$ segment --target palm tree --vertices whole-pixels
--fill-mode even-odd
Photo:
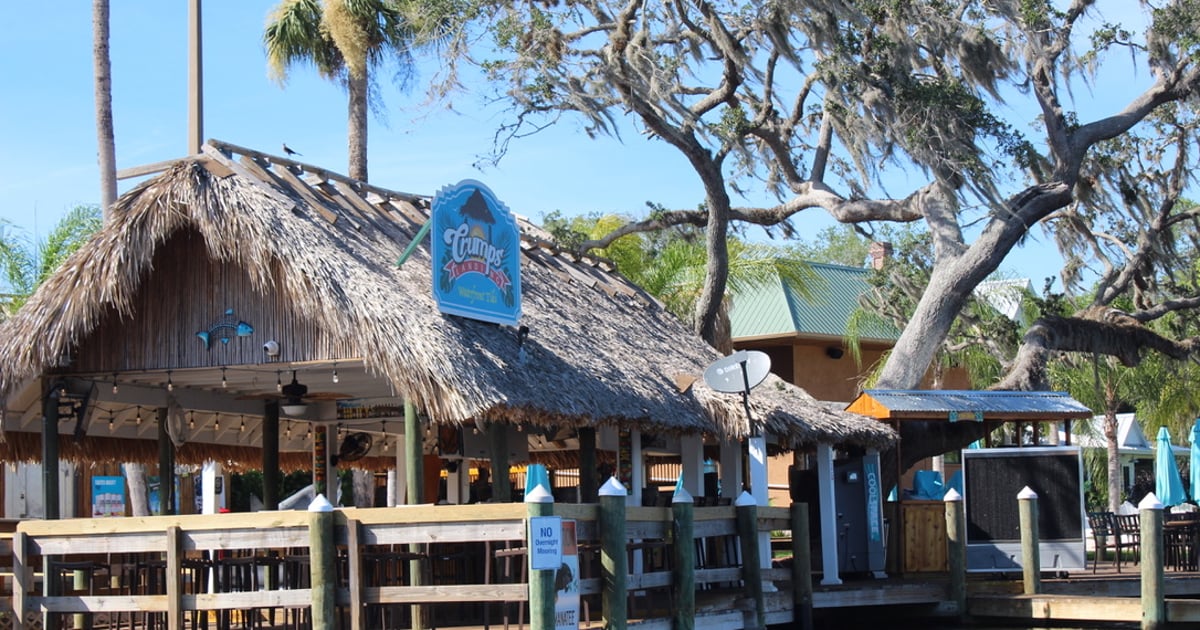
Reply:
[[[417,44],[436,39],[422,34],[429,32],[405,16],[399,3],[387,0],[282,0],[271,13],[263,36],[271,76],[282,85],[286,81],[288,70],[296,64],[312,64],[323,78],[343,83],[347,88],[349,100],[348,136],[350,177],[367,180],[367,111],[372,89],[374,71],[390,59],[400,64],[402,77],[412,68],[411,49]]]
[[[109,51],[109,0],[93,0],[93,52],[95,107],[101,192],[101,208],[106,220],[117,197],[117,187],[114,132],[112,108],[111,67]]]
[[[6,318],[17,311],[40,284],[56,270],[66,258],[90,238],[101,226],[103,221],[100,207],[93,205],[81,205],[75,207],[62,218],[42,242],[38,243],[22,234],[13,232],[11,223],[0,220],[0,268],[4,285],[3,303],[0,307],[0,317]]]

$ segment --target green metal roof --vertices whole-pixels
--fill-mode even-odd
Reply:
[[[730,314],[733,339],[761,336],[789,336],[798,335],[845,336],[852,314],[859,310],[859,297],[870,288],[867,282],[868,269],[820,263],[807,263],[817,278],[808,288],[809,298],[779,279],[734,295]],[[865,318],[860,323],[859,338],[863,340],[879,340],[893,342],[899,337],[899,331],[893,326],[876,318]]]

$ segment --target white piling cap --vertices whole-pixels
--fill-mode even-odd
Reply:
[[[323,494],[317,494],[308,506],[308,512],[332,512],[334,508],[333,507]]]
[[[524,496],[524,503],[554,503],[554,496],[543,486],[541,484],[537,484],[531,491]]]
[[[1149,493],[1139,502],[1138,507],[1139,510],[1163,510],[1165,506],[1157,497],[1154,492]]]
[[[683,487],[678,487],[675,491],[672,498],[672,503],[694,503],[694,498]]]
[[[943,497],[943,502],[962,502],[962,496],[955,488],[951,488],[946,491]]]
[[[758,504],[753,495],[746,491],[743,491],[737,498],[734,504],[739,507],[748,506],[754,506]]]
[[[611,476],[601,487],[598,491],[599,496],[628,496],[628,491],[622,483],[614,476]]]
[[[1037,499],[1038,497],[1037,493],[1027,486],[1026,486],[1018,493],[1017,498],[1020,500],[1024,500]]]

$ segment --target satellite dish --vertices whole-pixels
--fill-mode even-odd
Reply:
[[[727,393],[745,393],[762,383],[770,372],[770,358],[766,353],[755,350],[743,350],[735,352],[712,363],[706,369],[703,376],[705,383],[714,390]]]
[[[339,462],[351,462],[362,458],[368,453],[372,445],[373,440],[370,434],[362,432],[349,433],[342,441],[338,453],[335,457],[333,463],[335,465]]]

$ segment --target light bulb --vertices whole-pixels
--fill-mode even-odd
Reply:
[[[108,426],[110,433],[115,432],[114,418],[110,416],[108,424]]]
[[[214,432],[220,432],[219,416],[215,419],[214,426]]]
[[[140,426],[142,422],[141,412],[140,411],[140,407],[137,408],[136,422],[136,426]]]
[[[244,433],[246,429],[245,421],[243,415],[240,427],[238,431]]]
[[[226,368],[222,366],[221,371],[222,375],[221,384],[223,388],[227,388]]]
[[[174,387],[172,379],[171,373],[172,372],[168,371],[167,390],[170,392],[174,390]]]
[[[277,392],[282,392],[282,385],[280,373],[281,372],[277,371],[277,379],[276,388]]]
[[[334,368],[332,375],[332,382],[335,383],[339,383],[339,377],[338,372],[336,368]]]

